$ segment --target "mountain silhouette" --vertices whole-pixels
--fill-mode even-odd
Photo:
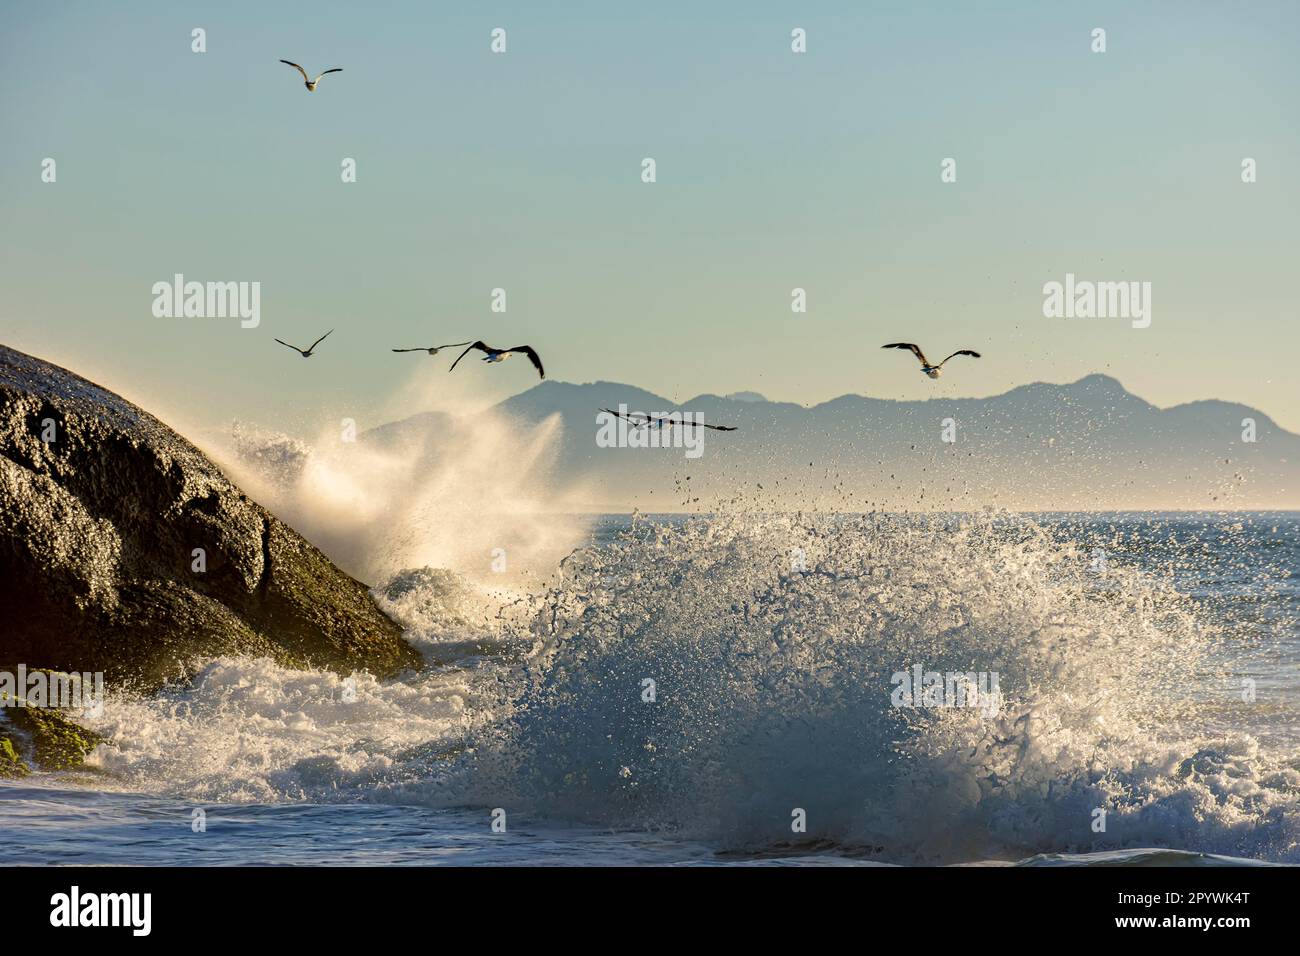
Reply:
[[[768,401],[753,392],[724,397],[704,393],[681,405],[634,386],[608,382],[577,384],[548,380],[497,405],[494,410],[524,427],[560,415],[562,442],[551,477],[559,486],[580,482],[591,491],[591,511],[620,510],[678,511],[712,507],[735,496],[774,510],[820,507],[841,510],[971,510],[994,506],[1024,511],[1286,509],[1300,507],[1300,437],[1281,429],[1265,413],[1241,404],[1208,399],[1162,410],[1129,392],[1115,378],[1095,373],[1070,384],[1031,383],[994,397],[899,401],[848,394],[812,407]],[[689,459],[681,447],[598,447],[598,409],[620,406],[650,415],[685,410],[708,422],[739,426],[735,433],[704,432],[701,457]],[[436,428],[437,416],[422,415],[371,431],[372,437],[390,439],[409,429]]]

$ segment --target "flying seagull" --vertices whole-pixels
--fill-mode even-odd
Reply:
[[[670,417],[663,417],[655,418],[644,413],[636,412],[622,414],[607,408],[601,408],[602,411],[626,420],[638,427],[650,426],[656,428],[669,429],[675,425],[688,426],[699,426],[718,431],[735,431],[738,427],[714,425],[692,420],[675,419]]]
[[[284,341],[276,338],[275,341],[300,353],[302,357],[307,358],[311,357],[317,345],[332,333],[332,329],[323,335],[318,339],[307,349],[303,350]]]
[[[909,343],[892,343],[882,346],[882,348],[891,348],[908,349],[917,357],[921,364],[923,373],[934,379],[939,378],[944,364],[953,357],[962,355],[980,358],[980,353],[966,349],[958,350],[947,357],[937,365],[930,364],[919,346]]]
[[[472,343],[453,363],[449,370],[453,370],[469,351],[477,349],[485,353],[483,361],[490,363],[498,363],[503,361],[512,353],[519,353],[527,355],[539,374],[539,378],[545,378],[542,362],[532,347],[526,345],[513,347],[505,349],[497,349],[489,346],[480,340]]]
[[[468,345],[471,343],[465,342],[453,343],[425,348],[414,348],[392,349],[391,351],[396,353],[417,352],[423,351],[430,355],[436,355],[441,349]]]
[[[318,75],[315,79],[311,79],[303,68],[298,64],[281,58],[280,62],[291,66],[298,70],[302,75],[304,79],[306,88],[310,92],[314,92],[319,81],[326,74],[337,72],[342,72],[342,68],[335,68],[327,70]]]

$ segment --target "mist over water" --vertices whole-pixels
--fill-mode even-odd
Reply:
[[[561,424],[555,417],[530,430],[519,428],[493,412],[456,409],[422,414],[406,422],[359,434],[343,425],[327,425],[310,441],[237,423],[213,451],[235,481],[354,576],[373,585],[409,568],[450,567],[475,578],[489,574],[498,585],[548,573],[583,537],[582,523],[564,514],[580,496],[580,487],[558,488],[550,479]]]

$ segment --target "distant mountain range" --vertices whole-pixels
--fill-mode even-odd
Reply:
[[[1161,410],[1130,393],[1116,379],[1096,373],[1066,385],[1033,383],[991,398],[897,401],[848,395],[811,407],[769,401],[752,391],[726,396],[702,395],[680,405],[633,386],[604,382],[578,385],[548,380],[499,404],[495,410],[519,426],[532,426],[558,415],[562,425],[550,478],[560,488],[581,486],[590,511],[699,509],[736,496],[773,511],[825,506],[845,510],[969,510],[991,506],[1022,510],[1289,509],[1300,507],[1300,437],[1281,429],[1264,413],[1244,405],[1210,399]],[[681,447],[598,447],[599,408],[620,406],[642,413],[693,412],[704,421],[738,426],[736,433],[704,431],[702,456],[690,460]],[[440,428],[441,415],[428,413],[368,432],[372,439],[391,439],[414,429]]]

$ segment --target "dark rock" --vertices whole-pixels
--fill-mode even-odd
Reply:
[[[400,628],[378,610],[363,585],[336,568],[322,553],[238,490],[204,454],[157,419],[116,395],[56,366],[0,345],[0,622],[0,667],[18,663],[76,672],[102,671],[109,683],[135,682],[145,689],[189,674],[196,659],[227,654],[267,655],[289,666],[319,666],[342,672],[363,669],[384,677],[421,663],[418,653],[402,639]],[[195,548],[205,551],[206,572],[192,570]]]

